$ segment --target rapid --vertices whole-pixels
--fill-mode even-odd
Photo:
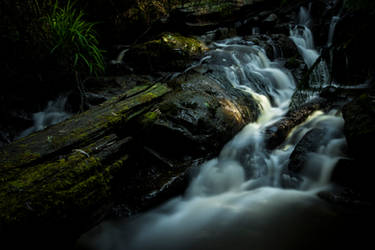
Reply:
[[[165,250],[200,249],[235,250],[316,249],[326,239],[335,219],[332,210],[317,194],[331,187],[330,176],[337,161],[345,156],[346,141],[342,131],[344,123],[339,110],[323,111],[316,111],[303,123],[294,128],[282,145],[273,150],[266,149],[265,136],[267,128],[282,118],[288,111],[292,96],[296,88],[296,83],[291,73],[278,62],[270,60],[263,49],[250,42],[245,42],[238,37],[214,43],[214,47],[205,58],[205,63],[209,64],[213,59],[224,62],[216,68],[232,86],[249,94],[258,102],[261,112],[256,122],[249,124],[228,143],[217,157],[203,164],[184,194],[169,201],[158,208],[144,214],[135,216],[129,219],[105,222],[82,238],[82,244],[89,249],[108,250]],[[312,66],[319,56],[314,46],[312,33],[309,28],[310,18],[306,9],[301,8],[298,25],[291,27],[290,36],[297,46],[308,67]],[[324,131],[316,151],[310,152],[302,170],[297,176],[290,174],[288,170],[291,154],[304,136],[312,130]],[[319,85],[327,82],[329,78],[327,68],[323,61],[315,73],[314,84]]]

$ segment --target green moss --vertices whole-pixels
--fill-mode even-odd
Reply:
[[[26,187],[45,182],[53,186],[49,186],[54,189],[64,189],[66,184],[65,179],[57,180],[51,183],[50,180],[46,179],[45,180],[46,176],[51,176],[60,175],[60,172],[67,171],[67,172],[62,173],[68,177],[73,177],[80,174],[85,171],[91,168],[96,167],[100,165],[97,159],[92,157],[88,158],[80,152],[75,152],[67,158],[63,158],[53,162],[45,164],[41,164],[25,170],[22,173],[16,180],[10,183],[10,185],[17,186],[22,186]],[[74,166],[74,168],[70,167]]]
[[[159,112],[155,111],[151,111],[153,112],[149,112],[144,115],[145,120],[152,121],[153,121],[159,116]]]
[[[97,147],[108,143],[117,138],[116,131],[125,127],[126,123],[137,116],[150,122],[157,118],[158,114],[156,110],[149,112],[158,99],[171,91],[167,86],[158,83],[151,86],[140,86],[131,90],[124,99],[110,100],[107,104],[100,106],[74,117],[51,130],[42,131],[31,139],[27,138],[18,144],[10,145],[9,150],[1,152],[2,160],[13,170],[8,172],[1,165],[2,174],[0,182],[0,223],[16,223],[25,221],[30,217],[35,218],[35,215],[45,218],[51,216],[59,219],[73,216],[83,209],[93,207],[92,211],[106,203],[111,195],[112,181],[116,172],[125,167],[128,156],[124,156],[112,163],[102,163],[100,158],[94,156],[97,152]],[[36,160],[45,157],[42,164],[36,164]],[[74,150],[67,155],[66,150]],[[54,160],[53,155],[60,156]]]
[[[207,50],[208,50],[207,46],[202,42],[192,37],[187,37],[174,33],[164,33],[160,38],[160,39],[149,41],[143,44],[137,45],[136,48],[139,52],[137,53],[141,54],[143,53],[150,57],[159,57],[168,54],[174,53],[179,50],[183,55],[190,56],[194,56],[199,54]]]
[[[204,0],[200,1],[191,1],[183,6],[185,9],[199,15],[207,15],[214,14],[222,17],[226,17],[234,13],[232,12],[237,9],[236,3],[232,1],[227,1],[207,0]],[[243,5],[244,4],[248,3],[248,1],[242,1]]]
[[[118,160],[113,163],[105,169],[106,172],[111,175],[113,174],[113,172],[118,170],[125,166],[125,162],[127,161],[129,157],[128,155],[125,155]]]
[[[40,158],[40,154],[38,153],[30,152],[32,151],[28,150],[24,152],[20,157],[20,159],[19,157],[21,163],[28,163],[33,161],[39,158]]]
[[[19,147],[21,147],[20,154],[18,154],[16,159],[14,160],[16,161],[7,161],[8,156],[10,152],[5,151],[1,152],[0,157],[4,159],[0,170],[3,170],[16,167],[16,166],[28,164],[40,158],[41,158],[41,154],[36,152],[33,152],[29,149],[27,149],[27,145],[23,144]]]
[[[76,147],[81,147],[87,145],[89,141],[117,130],[125,125],[128,121],[149,111],[152,105],[156,103],[158,99],[171,91],[171,89],[160,83],[150,86],[148,85],[138,86],[125,93],[127,97],[123,99],[110,100],[104,104],[86,112],[80,114],[50,129],[44,130],[25,138],[21,141],[17,141],[0,151],[0,172],[7,172],[11,171],[18,172],[23,171],[21,166],[28,165],[58,150],[65,150],[73,145]]]
[[[141,103],[145,103],[150,101],[154,99],[154,98],[158,96],[153,93],[145,93],[147,94],[141,95],[139,100]]]
[[[159,98],[163,96],[167,93],[171,91],[167,86],[160,84],[156,84],[151,87],[145,91],[136,95],[131,98],[126,100],[125,105],[118,104],[119,108],[117,108],[115,113],[113,112],[106,114],[102,117],[107,123],[105,127],[117,128],[123,126],[128,122],[136,117],[140,116],[149,110],[150,106]],[[138,107],[137,110],[133,110],[134,107]]]
[[[159,109],[156,109],[156,110],[148,112],[143,115],[140,120],[140,124],[144,127],[148,126],[152,124],[160,117],[161,113]]]
[[[77,151],[66,157],[53,162],[38,165],[27,169],[16,179],[7,183],[0,188],[0,210],[4,212],[0,214],[0,221],[9,223],[20,220],[32,212],[37,212],[39,216],[46,216],[50,213],[64,213],[69,211],[60,211],[68,208],[62,205],[66,203],[72,203],[67,207],[81,208],[90,206],[95,204],[99,206],[98,201],[107,199],[110,194],[110,175],[112,166],[104,168],[99,159],[93,157],[89,157]]]
[[[178,34],[169,33],[165,33],[161,38],[161,39],[166,45],[172,49],[178,49],[184,52],[185,54],[190,55],[196,55],[201,53],[209,49],[205,46],[206,45],[197,39],[190,37],[185,37]]]
[[[129,90],[125,92],[126,97],[130,97],[140,93],[146,90],[151,86],[149,85],[139,85],[141,86],[136,86]]]

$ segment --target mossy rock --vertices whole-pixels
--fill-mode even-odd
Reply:
[[[169,72],[180,71],[184,69],[195,59],[202,55],[208,49],[204,43],[193,37],[185,37],[178,34],[169,33],[165,33],[157,39],[133,46],[126,54],[124,58],[124,63],[135,70],[137,72],[144,72],[144,73],[156,71],[162,71]]]
[[[166,99],[157,105],[157,109],[147,114],[143,120],[152,120],[151,125],[145,131],[143,140],[146,145],[159,153],[169,159],[180,159],[185,157],[193,159],[216,155],[227,142],[248,123],[256,120],[259,114],[259,106],[250,95],[240,90],[235,89],[231,86],[225,86],[217,81],[210,75],[203,75],[192,72],[187,72],[174,80],[171,84],[177,90]]]

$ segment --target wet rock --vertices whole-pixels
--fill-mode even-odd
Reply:
[[[281,145],[292,129],[299,124],[305,121],[308,117],[310,115],[315,111],[324,108],[326,104],[323,99],[317,99],[301,106],[297,109],[289,111],[284,118],[279,121],[275,124],[266,129],[266,137],[265,141],[267,149],[274,149]]]
[[[277,15],[274,13],[272,13],[266,17],[262,22],[260,27],[262,28],[260,29],[267,30],[271,29],[275,26],[276,26],[279,20]]]
[[[244,36],[245,41],[248,41],[263,48],[267,55],[267,57],[273,60],[277,59],[284,60],[287,62],[293,60],[302,60],[301,56],[300,56],[297,48],[293,41],[287,36],[283,34],[274,34],[270,35],[258,34],[254,34],[256,35]],[[294,64],[290,62],[287,66],[288,66],[292,69],[299,66]]]
[[[261,0],[254,1],[193,1],[184,5],[177,10],[184,13],[184,20],[180,20],[180,24],[185,24],[180,26],[184,27],[188,33],[192,34],[201,34],[206,32],[228,24],[231,25],[235,20],[239,20],[244,13],[248,13],[249,9],[253,11],[258,11],[264,6],[267,1]]]
[[[174,72],[183,70],[195,59],[201,55],[208,49],[201,41],[191,37],[185,37],[177,34],[165,33],[156,40],[149,41],[141,44],[138,44],[130,48],[125,54],[122,62],[135,71],[133,72],[144,73],[149,73],[157,71]]]
[[[336,104],[341,107],[342,107],[348,103],[348,100],[352,100],[363,94],[363,93],[367,91],[371,91],[370,87],[365,85],[365,86],[361,87],[351,88],[347,88],[339,86],[329,86],[322,89],[320,93],[320,96],[326,99],[327,99],[328,102]]]
[[[322,144],[325,144],[323,140],[327,132],[322,129],[320,129],[314,128],[305,134],[295,147],[290,157],[290,161],[288,165],[288,170],[293,172],[296,173],[300,173],[303,169],[303,167],[309,158],[309,153],[313,152],[317,152],[317,151]]]
[[[157,119],[145,134],[144,141],[152,148],[171,158],[186,156],[195,158],[218,153],[222,146],[235,134],[250,121],[254,121],[260,112],[257,103],[253,100],[251,96],[230,86],[224,86],[215,81],[210,74],[203,75],[192,72],[181,76],[173,81],[174,86],[182,89],[159,105],[157,109]],[[177,147],[174,145],[185,145]]]
[[[321,177],[321,171],[320,166],[314,165],[314,157],[316,157],[315,153],[318,153],[321,146],[326,144],[329,140],[327,136],[330,132],[325,129],[319,128],[313,128],[312,130],[308,131],[296,145],[292,153],[289,158],[289,162],[287,168],[282,169],[282,183],[283,187],[290,188],[300,188],[303,183],[307,183],[311,180],[319,180]]]
[[[280,56],[279,54],[278,56],[286,59],[299,57],[299,53],[297,48],[295,44],[289,37],[289,36],[282,34],[275,34],[271,35],[271,36],[273,43],[274,41],[274,46],[280,48],[281,52]]]
[[[296,81],[296,84],[302,80],[307,68],[294,42],[287,35],[281,34],[264,35],[256,34],[257,35],[245,36],[245,39],[261,47],[265,50],[268,57],[272,60],[278,60],[285,67],[290,70]]]

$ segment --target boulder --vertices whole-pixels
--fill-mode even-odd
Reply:
[[[148,73],[158,71],[171,72],[182,71],[195,59],[202,55],[208,49],[205,44],[193,37],[185,37],[178,34],[168,33],[163,33],[158,39],[135,45],[130,48],[124,55],[123,62],[126,66],[131,68],[138,73]]]
[[[259,110],[258,105],[251,96],[230,86],[222,85],[215,81],[212,74],[188,73],[179,77],[173,81],[173,86],[181,89],[167,100],[159,104],[157,111],[161,115],[153,114],[149,116],[157,116],[158,120],[153,124],[148,133],[145,133],[144,141],[151,144],[153,148],[161,151],[170,158],[191,156],[193,158],[202,157],[209,154],[214,155],[218,154],[222,146],[235,134],[250,121],[255,121],[259,114]],[[185,147],[175,146],[173,145],[185,145]]]

